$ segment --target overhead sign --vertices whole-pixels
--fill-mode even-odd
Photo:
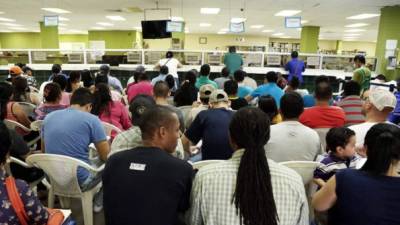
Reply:
[[[44,16],[44,25],[47,26],[58,26],[59,22],[59,17],[57,16]]]
[[[170,21],[168,22],[167,23],[167,32],[183,32],[183,22]]]
[[[301,28],[301,17],[285,17],[285,27],[288,28]]]
[[[229,29],[231,33],[241,33],[245,31],[244,22],[239,22],[241,23],[230,23],[230,29]]]

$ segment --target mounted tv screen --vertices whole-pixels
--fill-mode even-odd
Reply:
[[[169,22],[169,20],[152,20],[150,21],[142,21],[141,23],[142,27],[142,31],[143,39],[154,39],[171,38],[171,32],[167,32],[167,22]]]

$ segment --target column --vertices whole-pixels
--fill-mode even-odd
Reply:
[[[340,55],[343,49],[343,41],[339,40],[337,40],[336,43],[336,54]]]
[[[182,32],[172,32],[171,48],[174,49],[184,49],[185,34],[184,29],[185,31],[185,23],[184,23]]]
[[[304,26],[301,31],[301,35],[300,50],[301,53],[317,53],[318,49],[318,42],[320,27],[316,26]]]
[[[45,26],[43,22],[39,22],[40,26],[40,27],[41,47],[44,49],[58,49],[59,47],[59,41],[58,26]]]
[[[379,75],[379,73],[385,74],[388,79],[397,79],[400,75],[400,69],[398,68],[394,70],[387,70],[386,68],[389,60],[385,57],[386,47],[386,40],[397,40],[397,49],[400,49],[400,6],[389,6],[381,9],[381,13],[378,32],[378,36],[376,46],[375,56],[376,56],[378,61],[376,71]],[[397,56],[400,56],[400,55],[397,50]],[[400,59],[397,58],[398,62]]]

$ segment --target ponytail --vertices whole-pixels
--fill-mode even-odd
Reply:
[[[236,187],[232,201],[235,205],[236,211],[240,218],[240,223],[246,225],[278,225],[278,219],[277,211],[274,199],[268,162],[265,155],[264,146],[269,139],[270,130],[269,128],[270,122],[267,115],[257,108],[246,107],[239,110],[234,116],[231,122],[229,129],[232,141],[240,148],[245,148],[244,152],[240,162],[237,177]]]
[[[400,128],[394,125],[381,123],[374,126],[367,132],[364,143],[367,149],[367,154],[368,158],[366,162],[362,168],[363,171],[366,171],[374,175],[385,175],[389,169],[393,162],[400,160]]]

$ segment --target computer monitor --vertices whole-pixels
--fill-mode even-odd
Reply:
[[[171,32],[167,32],[167,22],[171,22],[168,20],[150,20],[148,21],[142,21],[141,23],[142,27],[142,31],[143,39],[156,39],[171,38]]]

